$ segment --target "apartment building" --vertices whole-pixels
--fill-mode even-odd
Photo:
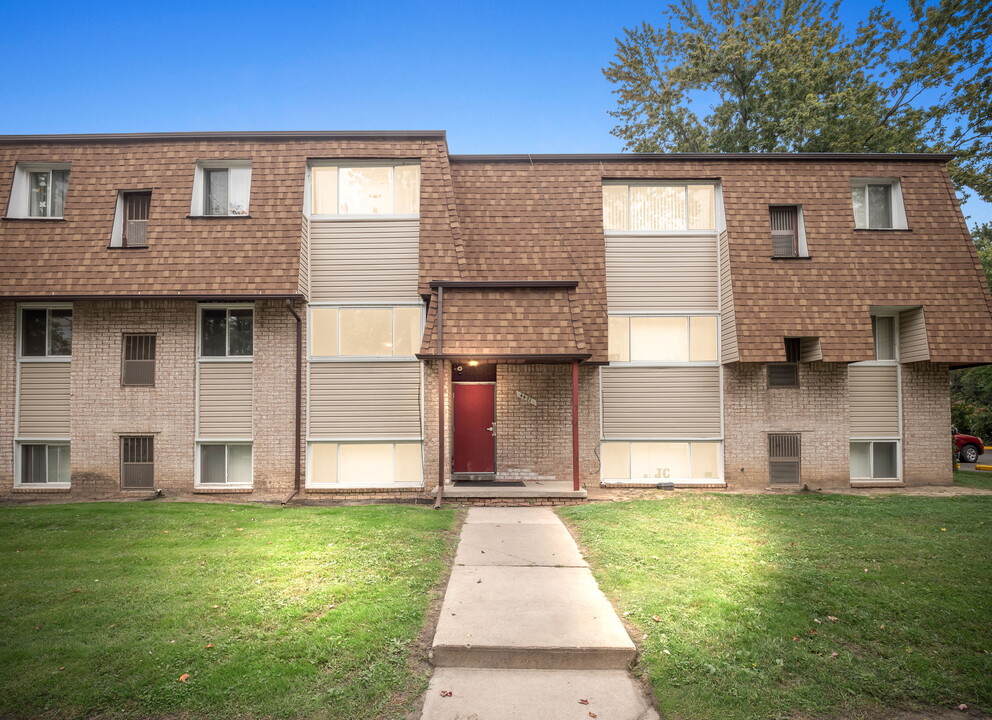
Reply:
[[[446,494],[567,498],[646,487],[780,488],[950,484],[948,370],[992,360],[992,300],[940,155],[449,155],[444,132],[301,132],[0,137],[0,204],[6,211],[0,223],[0,497],[12,499],[218,494],[254,499],[430,498],[443,482]]]

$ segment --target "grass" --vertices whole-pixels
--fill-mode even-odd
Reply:
[[[945,498],[906,497],[689,495],[654,501],[590,505],[561,509],[562,516],[576,527],[601,586],[634,627],[634,638],[643,648],[642,664],[656,694],[663,718],[725,720],[822,716],[888,717],[889,708],[953,706],[962,703],[988,710],[992,705],[992,596],[992,498],[980,496]]]
[[[432,590],[446,573],[454,513],[410,506],[368,506],[318,509],[171,503],[98,503],[0,509],[0,717],[205,718],[370,718],[402,715],[403,700],[422,690],[427,679],[408,663],[410,646],[423,628]]]
[[[954,472],[954,484],[958,486],[986,489],[992,490],[992,472],[980,471],[964,471],[958,470]]]

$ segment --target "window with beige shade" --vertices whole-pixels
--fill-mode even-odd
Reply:
[[[609,344],[608,359],[612,362],[655,363],[712,363],[718,360],[718,317],[714,315],[700,316],[630,316],[610,315],[608,331]]]
[[[308,485],[314,487],[357,486],[379,486],[395,484],[412,484],[419,485],[422,481],[422,442],[377,442],[310,442]]]
[[[631,232],[657,231],[664,232],[691,231],[712,231],[716,229],[715,206],[715,186],[711,183],[683,183],[610,182],[603,185],[604,212],[604,227],[606,231]]]
[[[720,464],[720,442],[659,441],[655,442],[602,442],[602,479],[619,481],[668,480],[717,480],[721,479]]]
[[[391,164],[371,163],[367,164],[339,165],[312,164],[310,171],[310,211],[312,216],[392,216],[415,215],[419,214],[420,168],[417,162]]]
[[[422,310],[420,306],[396,307],[312,307],[310,311],[310,356],[317,358],[350,357],[413,357],[420,347],[422,332]]]

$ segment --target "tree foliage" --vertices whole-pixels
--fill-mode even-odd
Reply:
[[[617,57],[603,72],[615,86],[619,106],[611,114],[619,121],[612,133],[625,141],[626,149],[641,152],[953,152],[960,155],[949,167],[959,189],[970,188],[987,201],[992,199],[992,13],[986,3],[972,0],[909,0],[909,20],[905,25],[882,6],[874,7],[851,34],[839,22],[839,2],[828,6],[820,0],[708,0],[705,14],[694,0],[684,0],[668,6],[668,25],[659,29],[646,22],[617,39]]]
[[[952,421],[960,429],[977,435],[988,443],[992,443],[992,366],[984,366],[954,371],[951,376]],[[992,224],[986,223],[972,229],[972,236],[988,282],[992,287]]]

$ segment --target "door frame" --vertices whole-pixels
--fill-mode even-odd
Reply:
[[[493,423],[496,431],[493,435],[493,474],[495,475],[498,471],[498,466],[497,462],[498,458],[498,433],[496,397],[496,381],[469,381],[451,380],[452,392],[452,427],[451,431],[452,441],[452,446],[450,466],[450,473],[455,474],[454,464],[455,454],[455,427],[457,422],[456,407],[454,396],[454,385],[489,385],[493,386]]]

